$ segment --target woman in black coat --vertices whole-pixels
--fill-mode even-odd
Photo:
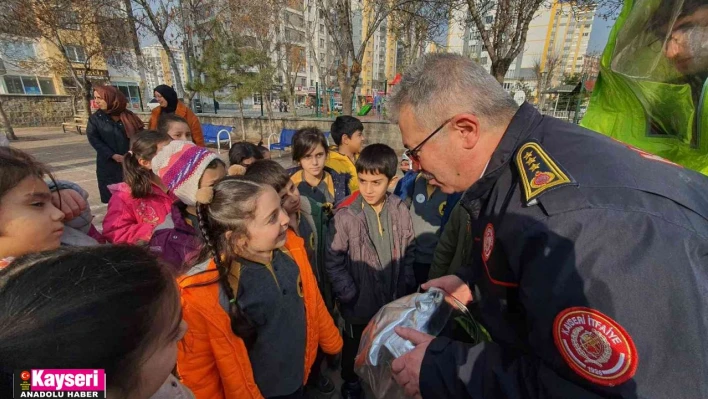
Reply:
[[[123,172],[122,167],[123,157],[130,149],[130,140],[134,134],[143,129],[143,123],[136,115],[126,109],[127,101],[124,95],[112,86],[95,87],[94,98],[99,109],[89,118],[86,132],[89,142],[97,152],[96,165],[96,172],[101,199],[101,202],[106,203],[110,200],[111,194],[107,187],[109,185],[123,182]]]

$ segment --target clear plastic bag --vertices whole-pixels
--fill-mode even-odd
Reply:
[[[414,294],[401,298],[384,306],[373,318],[364,331],[355,363],[355,371],[371,388],[375,397],[379,399],[402,399],[406,397],[402,388],[396,384],[392,377],[391,364],[397,358],[414,349],[413,343],[403,339],[393,331],[396,326],[408,327],[434,336],[438,336],[455,328],[461,328],[471,337],[470,342],[478,342],[480,337],[478,331],[469,327],[476,325],[465,305],[438,288],[431,288],[428,292]]]

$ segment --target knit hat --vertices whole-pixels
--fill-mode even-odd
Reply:
[[[191,142],[175,140],[171,142],[159,151],[152,160],[152,170],[173,193],[185,204],[189,206],[196,206],[199,181],[210,163],[219,158],[215,153],[205,148],[197,146]]]

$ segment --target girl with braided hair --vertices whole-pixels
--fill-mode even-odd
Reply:
[[[210,195],[200,195],[197,211],[200,231],[206,245],[198,262],[180,280],[184,318],[190,327],[178,350],[178,370],[184,382],[199,399],[226,398],[303,398],[303,387],[316,356],[318,347],[328,354],[336,354],[342,349],[342,339],[324,304],[306,254],[303,240],[288,229],[289,218],[281,206],[280,197],[272,187],[257,183],[244,176],[229,176],[216,183]]]

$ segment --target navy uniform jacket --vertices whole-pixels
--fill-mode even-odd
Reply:
[[[474,243],[468,263],[458,275],[474,289],[473,314],[486,327],[493,341],[472,346],[437,337],[426,350],[420,377],[422,398],[596,398],[600,397],[685,398],[708,398],[708,178],[578,126],[540,115],[533,107],[525,103],[517,112],[492,157],[484,176],[464,193],[461,203],[471,215]]]

